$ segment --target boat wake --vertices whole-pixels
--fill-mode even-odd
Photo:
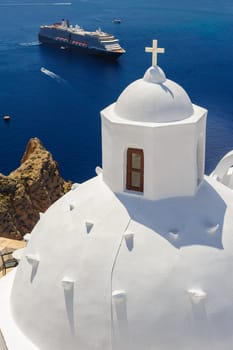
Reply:
[[[55,80],[57,82],[61,84],[62,82],[62,84],[66,84],[66,81],[60,77],[60,76],[49,70],[43,67],[41,67],[40,71],[44,74]]]
[[[68,6],[73,4],[70,2],[62,2],[60,3],[54,3],[51,5],[58,6]]]
[[[34,42],[19,43],[20,46],[28,47],[41,45],[42,44],[38,41],[34,41]]]
[[[72,2],[60,2],[48,3],[42,2],[39,2],[35,3],[0,3],[0,7],[17,6],[68,6],[72,5]]]

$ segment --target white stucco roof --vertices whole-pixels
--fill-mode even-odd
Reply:
[[[148,69],[142,79],[137,80],[129,85],[121,94],[118,99],[114,108],[116,114],[123,119],[142,122],[153,122],[160,123],[173,122],[186,119],[193,114],[193,107],[188,95],[182,87],[176,83],[166,78],[162,69],[157,66],[153,66]]]
[[[17,268],[16,268],[4,277],[0,279],[0,329],[2,333],[3,337],[2,342],[0,339],[0,350],[16,349],[29,350],[38,350],[40,349],[34,345],[30,340],[28,336],[23,332],[22,333],[20,329],[12,316],[10,299],[11,295],[12,286]]]
[[[8,285],[8,297],[0,298],[0,310],[11,294],[11,311],[7,317],[1,311],[0,316],[0,325],[10,350],[25,350],[20,339],[25,337],[41,350],[94,350],[149,350],[153,348],[161,350],[178,350],[197,349],[232,350],[233,338],[232,330],[233,310],[233,301],[232,297],[233,283],[229,277],[233,268],[233,235],[232,207],[233,197],[232,191],[216,181],[207,177],[200,187],[196,196],[154,201],[146,200],[139,196],[123,194],[116,197],[105,184],[100,175],[72,190],[48,209],[32,232],[31,238],[17,270],[14,282]],[[14,337],[14,345],[9,341],[8,336]],[[33,267],[33,259],[38,261]],[[9,331],[13,321],[14,327]],[[9,316],[12,320],[9,324]]]

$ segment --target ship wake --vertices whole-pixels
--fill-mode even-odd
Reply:
[[[58,6],[68,6],[73,4],[70,2],[59,2],[61,3],[57,2],[55,3],[54,3],[51,5]]]
[[[68,6],[72,5],[72,2],[60,2],[48,3],[42,2],[38,2],[36,3],[2,3],[1,2],[0,7],[17,6]]]
[[[66,81],[60,77],[60,76],[49,70],[43,67],[41,67],[40,71],[44,74],[53,79],[57,82],[61,84],[66,84]]]
[[[35,41],[31,42],[19,43],[20,46],[28,47],[41,45],[42,44],[38,41]]]

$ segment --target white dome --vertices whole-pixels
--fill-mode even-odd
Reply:
[[[74,189],[51,206],[42,217],[34,229],[30,240],[17,270],[11,294],[11,314],[24,335],[34,343],[37,349],[46,350],[80,349],[85,350],[147,350],[151,349],[176,350],[198,349],[231,350],[233,341],[232,326],[233,313],[232,302],[232,281],[228,278],[233,268],[232,253],[233,242],[232,231],[232,192],[213,180],[206,180],[199,189],[197,196],[163,201],[148,201],[124,195],[116,197],[98,176]],[[14,339],[14,346],[8,348],[15,350],[36,349],[32,347],[27,348]],[[2,310],[4,293],[0,293],[0,305]],[[3,310],[0,319],[8,321]]]
[[[153,66],[148,69],[142,79],[137,80],[131,84],[122,92],[117,101],[114,110],[119,117],[125,119],[140,122],[153,122],[160,123],[173,122],[186,119],[193,114],[193,109],[191,101],[184,89],[176,83],[166,78],[166,77],[162,69],[157,66]]]

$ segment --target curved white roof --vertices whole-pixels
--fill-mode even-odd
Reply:
[[[148,350],[154,348],[169,350],[205,349],[231,350],[233,341],[232,324],[233,317],[232,298],[233,282],[229,275],[233,268],[232,254],[233,240],[232,206],[233,196],[231,191],[214,180],[206,178],[200,187],[196,196],[156,201],[149,201],[136,196],[121,195],[117,198],[105,184],[100,175],[70,192],[51,206],[41,218],[34,230],[16,273],[11,292],[11,316],[18,327],[13,348],[11,347],[12,329],[8,330],[4,313],[0,313],[0,327],[3,331],[9,350],[24,350],[17,338],[21,334],[42,350],[94,350]],[[0,292],[0,308],[4,302],[3,294]]]
[[[146,72],[143,78],[135,81],[124,90],[119,97],[114,108],[114,112],[121,118],[134,121],[143,122],[151,122],[160,123],[173,122],[183,120],[189,117],[193,114],[193,107],[189,97],[183,88],[179,85],[171,80],[167,79],[162,69],[157,66],[151,66]]]

